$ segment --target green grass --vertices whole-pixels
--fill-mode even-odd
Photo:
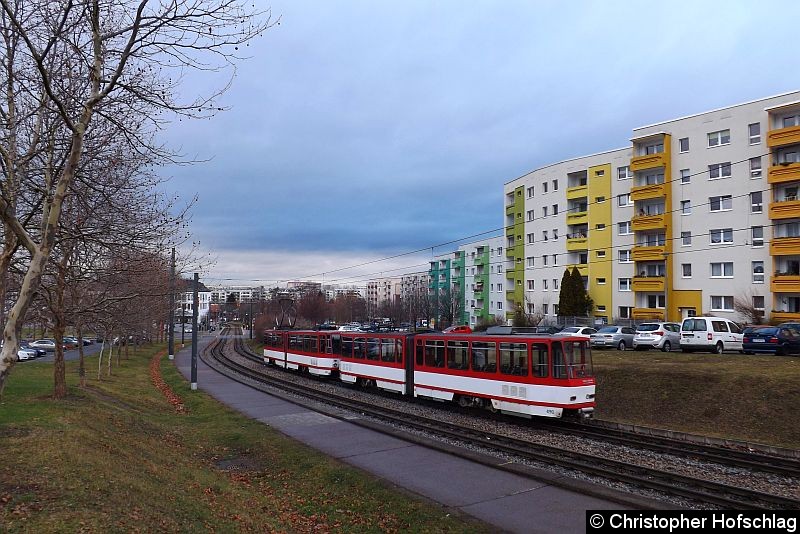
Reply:
[[[320,454],[263,425],[231,411],[203,393],[189,391],[187,383],[165,359],[161,364],[164,378],[185,401],[190,413],[181,416],[152,385],[148,371],[150,352],[131,356],[112,376],[98,383],[92,374],[88,389],[78,389],[75,365],[68,362],[69,397],[63,401],[51,400],[52,366],[39,361],[14,367],[0,409],[0,444],[7,460],[0,464],[0,523],[4,531],[53,532],[138,530],[143,531],[296,531],[369,532],[396,531],[444,532],[487,531],[484,525],[450,514],[448,510],[394,491],[381,481]]]
[[[675,353],[594,350],[593,354],[597,381],[597,408],[596,417],[616,421],[795,448],[800,448],[800,414],[797,409],[800,404],[800,358],[781,356],[695,353],[691,354]]]

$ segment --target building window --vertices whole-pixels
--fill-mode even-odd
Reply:
[[[732,209],[732,195],[726,195],[724,196],[709,197],[710,212],[728,211]]]
[[[687,184],[691,182],[691,178],[690,169],[681,169],[680,172],[681,183],[683,184]]]
[[[711,263],[711,278],[733,278],[733,262],[718,262],[716,263]]]
[[[708,146],[712,147],[730,144],[730,130],[720,130],[722,131],[712,132],[707,134],[708,138]]]
[[[596,223],[595,230],[604,230],[606,226],[605,224],[601,223],[597,224]]]
[[[734,311],[733,304],[734,296],[711,296],[711,311]]]
[[[553,312],[554,316],[558,316],[559,312],[559,308],[558,304],[553,304]]]
[[[762,193],[761,191],[758,191],[750,193],[751,207],[751,213],[763,213],[763,208]]]
[[[606,306],[604,305],[597,305],[597,311],[600,312],[605,312],[606,310]]]
[[[753,283],[759,284],[763,284],[765,279],[764,270],[764,261],[751,261],[752,269],[752,279]]]
[[[502,283],[498,283],[497,286],[498,289],[497,290],[498,292],[502,292],[503,290],[503,285]]]
[[[692,276],[692,265],[690,264],[681,264],[682,276],[684,278],[691,278]]]
[[[598,177],[604,176],[604,170],[596,170],[595,172],[595,176]]]
[[[558,215],[559,211],[558,204],[554,204],[553,206],[552,204],[552,215]]]
[[[749,162],[751,178],[760,178],[762,175],[762,167],[761,156],[758,157],[750,158]]]
[[[554,290],[558,290],[559,288],[558,283],[558,279],[553,279],[553,288]]]
[[[557,240],[558,238],[558,230],[556,229],[554,229],[552,230],[553,240]]]
[[[548,186],[547,182],[543,182],[542,185],[543,194],[548,192]]]
[[[689,150],[689,139],[687,138],[683,138],[679,139],[679,150],[681,153],[688,152]]]
[[[597,250],[596,252],[596,256],[599,258],[604,258],[606,255],[606,251],[604,250]]]
[[[497,304],[497,308],[498,310],[502,310],[503,309],[503,305],[501,301],[498,301]]]
[[[764,311],[765,307],[765,297],[763,296],[754,295],[752,298],[752,304],[754,309],[760,311]]]
[[[632,261],[631,250],[627,249],[629,250],[620,250],[618,251],[618,255],[619,263],[631,263]]]
[[[557,191],[558,189],[558,180],[552,180],[552,189],[553,191]]]
[[[713,164],[708,166],[709,172],[709,179],[716,179],[730,177],[731,175],[731,162],[726,162],[722,163]]]
[[[543,241],[548,241],[548,232],[547,230],[543,230],[542,233],[543,237]]]
[[[624,221],[619,223],[618,224],[618,234],[621,235],[630,235],[632,232],[631,221]]]
[[[549,290],[548,285],[548,281],[547,279],[543,279],[542,282],[542,286],[544,291],[545,291]]]
[[[558,261],[557,260],[558,256],[557,254],[553,254],[552,257],[552,261],[553,265],[558,265]]]
[[[535,216],[534,214],[534,210],[528,210],[527,213],[527,220],[529,221],[533,221]]]
[[[760,123],[754,123],[748,125],[749,141],[751,145],[758,144],[761,142]]]
[[[542,259],[543,263],[545,266],[548,265],[548,256],[546,255],[542,255]]]
[[[663,153],[664,149],[663,147],[663,143],[652,143],[644,146],[642,148],[643,155],[650,155],[659,153]]]
[[[548,208],[547,206],[543,206],[542,209],[542,216],[543,218],[548,216]]]
[[[601,277],[596,279],[598,285],[605,285],[606,281],[606,279]]]
[[[682,246],[690,246],[692,243],[692,236],[691,232],[687,231],[682,231],[681,234],[681,242]]]
[[[691,201],[689,200],[684,200],[680,202],[682,215],[686,215],[691,214],[692,210],[691,209]]]
[[[630,292],[632,287],[631,282],[631,278],[620,278],[619,277],[618,282],[619,291]]]
[[[620,306],[618,315],[620,319],[627,319],[631,318],[633,309],[633,307],[624,306]]]
[[[619,167],[617,168],[618,174],[618,180],[620,180],[629,179],[633,177],[633,173],[630,170],[629,166],[622,166],[624,167]]]
[[[726,228],[724,229],[714,229],[710,230],[710,240],[711,244],[720,244],[733,243],[733,228]]]
[[[791,115],[789,116],[783,117],[782,122],[784,128],[796,126],[800,126],[800,115]]]
[[[535,241],[534,237],[534,233],[528,233],[527,236],[527,243],[530,244],[534,243]],[[546,236],[545,239],[546,241]]]
[[[527,289],[530,290],[534,290],[535,288],[535,281],[533,280],[527,280]]]
[[[529,267],[534,267],[535,262],[535,258],[533,257],[527,257],[526,260],[526,266]]]
[[[764,247],[764,237],[763,226],[752,226],[751,231],[752,247]]]
[[[631,198],[630,194],[620,194],[622,195],[618,195],[618,206],[621,207],[632,205]]]
[[[657,308],[664,308],[666,304],[666,299],[665,295],[661,294],[662,295],[647,295],[647,307],[652,309]]]
[[[601,203],[605,202],[606,198],[603,196],[599,196],[595,198],[595,202],[597,203]]]
[[[548,315],[549,311],[549,306],[547,303],[543,303],[542,306],[543,313],[544,315]]]
[[[532,186],[527,188],[527,196],[528,198],[532,198],[534,195],[534,187]]]

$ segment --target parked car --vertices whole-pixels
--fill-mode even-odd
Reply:
[[[636,350],[648,350],[652,348],[656,348],[666,352],[679,348],[680,344],[680,324],[675,323],[657,322],[640,324],[636,329],[636,334],[633,340],[633,348]]]
[[[45,349],[33,347],[26,341],[20,342],[20,348],[26,350],[33,351],[37,357],[44,356],[48,353]]]
[[[26,349],[19,349],[17,352],[17,360],[20,361],[33,360],[36,356],[35,351]]]
[[[750,327],[743,330],[743,349],[745,354],[766,353],[779,355],[800,354],[800,330],[792,326],[765,326],[761,327]]]
[[[70,350],[76,348],[78,345],[78,341],[75,337],[66,336],[62,338],[63,346],[64,350]]]
[[[49,339],[40,339],[29,343],[29,346],[36,348],[41,348],[48,352],[54,352],[56,348],[55,340]]]
[[[742,342],[742,331],[738,324],[726,318],[710,316],[696,317],[684,319],[681,325],[681,332],[680,347],[683,352],[691,352],[697,350],[708,351],[721,354],[726,350],[732,350],[743,351]]]
[[[443,333],[472,333],[473,331],[471,327],[467,325],[459,325],[457,326],[452,326],[447,328],[443,330]]]
[[[583,336],[588,337],[597,332],[597,329],[590,327],[577,327],[566,327],[559,331],[556,335],[571,336]]]
[[[554,326],[540,326],[532,327],[529,332],[528,329],[519,329],[524,331],[524,333],[547,334],[556,334],[560,332],[564,328],[561,326]]]
[[[595,333],[590,336],[590,340],[592,348],[616,348],[619,350],[624,350],[629,347],[633,347],[633,339],[635,335],[635,329],[628,327],[611,325],[602,327]]]

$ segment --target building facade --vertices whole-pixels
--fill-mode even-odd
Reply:
[[[677,321],[688,316],[710,313],[742,321],[745,307],[775,321],[800,320],[800,145],[800,91],[635,128],[628,147],[560,162],[537,169],[505,184],[505,308],[509,318],[518,305],[556,321],[560,281],[566,268],[578,267],[594,305],[591,314],[598,323],[620,319]]]

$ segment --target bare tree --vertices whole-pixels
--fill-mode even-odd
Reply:
[[[754,304],[754,296],[757,296],[752,288],[741,293],[734,298],[734,310],[744,317],[747,323],[758,325],[763,323],[764,317],[764,309],[756,307]]]
[[[152,142],[150,133],[161,127],[171,113],[193,118],[209,116],[218,110],[213,101],[219,92],[180,103],[175,97],[185,70],[217,71],[235,63],[239,48],[271,26],[268,13],[258,12],[250,3],[237,0],[197,0],[149,1],[97,0],[57,2],[46,0],[0,0],[0,43],[4,70],[5,100],[0,103],[0,163],[4,171],[0,187],[0,218],[3,224],[3,249],[0,253],[0,271],[4,276],[14,256],[24,250],[26,265],[16,300],[8,313],[3,332],[4,345],[0,357],[0,393],[13,364],[22,323],[38,289],[48,261],[55,247],[64,200],[85,156],[85,147],[103,143],[94,133],[108,135],[111,131],[153,162],[171,156]],[[98,122],[106,128],[94,128]]]

